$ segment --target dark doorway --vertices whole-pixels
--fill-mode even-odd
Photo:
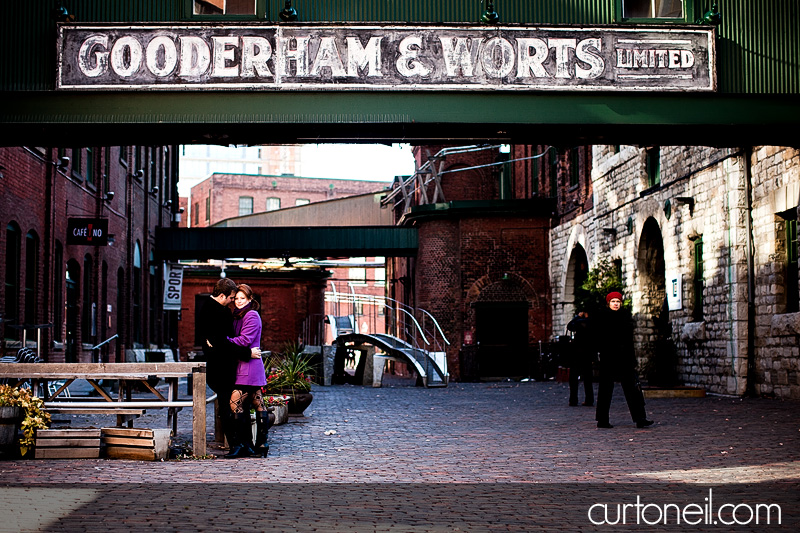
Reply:
[[[77,352],[78,333],[80,310],[79,306],[80,290],[79,284],[80,276],[80,266],[74,259],[67,262],[66,275],[66,320],[65,353],[65,360],[70,363],[77,362]]]
[[[528,351],[528,303],[523,301],[515,302],[479,302],[475,304],[476,318],[476,340],[478,344],[478,372],[480,378],[519,378],[530,374]]]

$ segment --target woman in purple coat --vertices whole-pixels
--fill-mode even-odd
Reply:
[[[267,435],[270,424],[269,413],[263,401],[261,388],[266,384],[266,377],[262,359],[255,356],[247,361],[239,361],[234,389],[230,399],[230,407],[236,430],[235,443],[230,443],[230,452],[224,457],[229,458],[247,457],[256,453],[266,457],[268,450]],[[235,336],[229,339],[232,343],[250,348],[259,348],[261,339],[262,324],[258,310],[260,306],[257,300],[253,300],[253,291],[247,284],[239,284],[234,300],[235,308],[233,315]],[[250,414],[250,406],[255,407],[257,428],[255,451],[253,447]]]

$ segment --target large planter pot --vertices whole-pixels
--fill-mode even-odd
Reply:
[[[313,396],[311,392],[299,392],[285,391],[281,393],[288,396],[288,415],[302,416],[304,411],[311,403],[313,399]]]
[[[14,406],[4,406],[0,408],[0,446],[8,446],[14,443],[22,420],[24,416],[24,411],[22,407]]]

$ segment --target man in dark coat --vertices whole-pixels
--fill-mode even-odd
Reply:
[[[235,383],[238,360],[250,360],[252,349],[229,342],[228,337],[234,337],[233,318],[229,305],[235,296],[237,284],[229,278],[221,278],[217,283],[211,295],[204,301],[196,318],[198,329],[204,337],[203,345],[204,357],[207,364],[207,384],[218,396],[219,414],[226,437],[231,443],[232,429],[230,419],[230,398]]]
[[[567,324],[567,329],[574,334],[570,348],[569,363],[570,367],[569,382],[570,389],[569,406],[578,406],[578,400],[579,378],[584,381],[585,400],[582,405],[587,406],[593,406],[594,402],[592,366],[597,354],[596,343],[587,311],[581,311]]]
[[[609,421],[609,413],[615,381],[620,381],[631,416],[637,427],[642,428],[652,425],[653,421],[647,419],[644,400],[637,376],[632,321],[628,313],[622,310],[622,294],[615,291],[609,293],[606,298],[608,309],[601,315],[597,330],[600,349],[600,373],[596,419],[598,428],[613,428]]]

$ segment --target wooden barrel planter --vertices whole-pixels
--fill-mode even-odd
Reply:
[[[0,408],[0,446],[10,446],[15,442],[19,428],[24,416],[24,411],[22,407],[14,406],[4,406]]]

